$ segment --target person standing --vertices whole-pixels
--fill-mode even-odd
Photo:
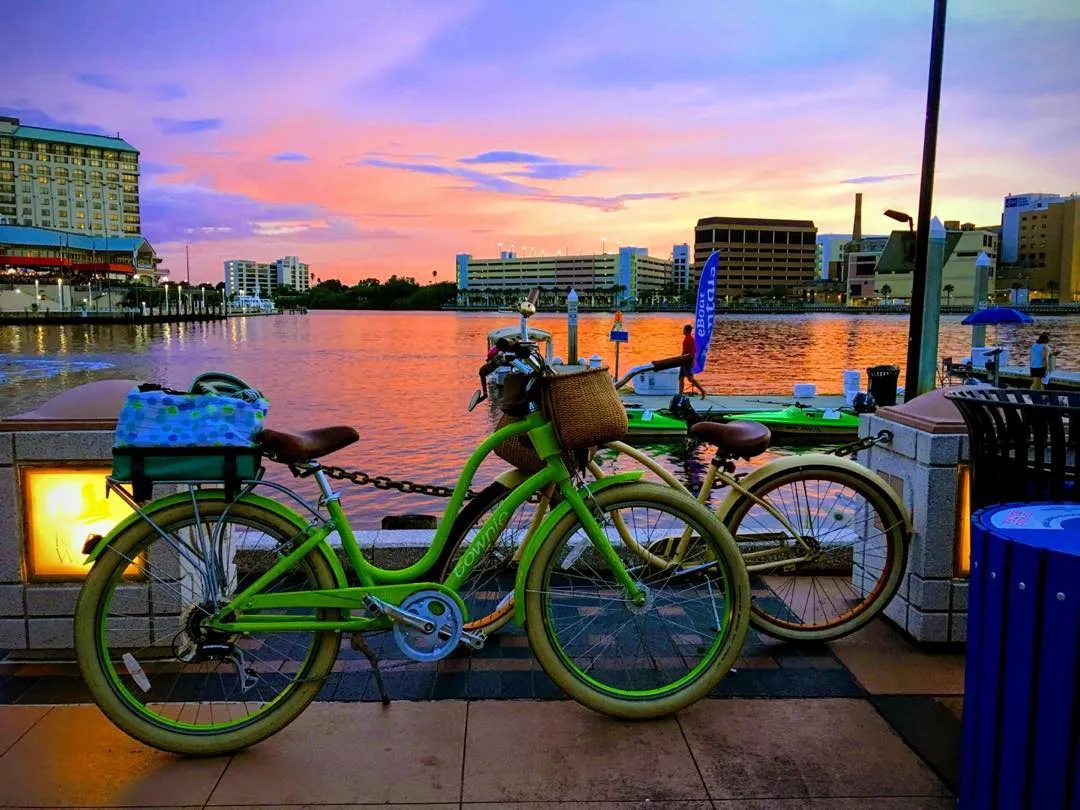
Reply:
[[[1032,379],[1031,390],[1044,390],[1044,380],[1049,372],[1051,359],[1054,353],[1049,345],[1049,334],[1044,331],[1038,338],[1031,350],[1030,372]]]
[[[697,388],[703,400],[707,394],[693,375],[693,366],[696,353],[696,345],[692,325],[686,324],[683,331],[682,355],[688,355],[689,359],[684,362],[680,368],[679,375],[679,394],[683,394],[687,379],[693,388]]]

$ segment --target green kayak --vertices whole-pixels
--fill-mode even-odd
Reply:
[[[725,421],[751,421],[766,425],[770,430],[774,438],[774,443],[784,440],[847,440],[855,437],[858,431],[859,416],[845,411],[798,407],[793,405],[782,410],[751,412],[725,415]]]
[[[626,408],[629,422],[628,438],[642,439],[646,438],[653,439],[669,437],[679,438],[685,436],[687,432],[687,426],[685,422],[673,416],[667,411],[654,410],[643,408]]]

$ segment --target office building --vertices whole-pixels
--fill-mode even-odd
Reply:
[[[1026,211],[1019,218],[1016,262],[1003,267],[1000,276],[1005,288],[1016,282],[1039,297],[1055,298],[1067,302],[1080,300],[1080,198],[1071,198],[1048,204],[1045,208]]]
[[[308,265],[300,262],[298,256],[286,256],[276,261],[277,284],[289,287],[299,293],[307,292],[310,288],[310,275]]]
[[[677,289],[682,290],[689,287],[691,279],[691,262],[689,246],[687,243],[683,243],[674,245],[672,251],[672,279],[673,283]]]
[[[0,116],[0,225],[32,226],[92,236],[133,236],[141,234],[138,150],[120,138],[21,125],[18,118]]]
[[[310,273],[309,266],[301,262],[297,256],[286,256],[270,262],[259,262],[247,259],[233,259],[224,261],[224,273],[225,291],[227,295],[271,297],[277,290],[279,286],[287,286],[297,292],[307,292],[310,288]]]
[[[841,248],[852,239],[851,234],[818,234],[816,238],[815,263],[815,278],[827,280],[835,280],[841,278]]]
[[[706,260],[715,249],[720,251],[720,266],[716,283],[716,296],[730,298],[751,298],[781,295],[807,284],[814,278],[817,252],[816,245],[817,228],[812,221],[724,217],[711,217],[698,220],[695,230],[694,277],[698,278]]]
[[[668,260],[650,256],[645,248],[622,246],[617,252],[587,255],[521,256],[509,251],[502,252],[499,258],[477,259],[468,254],[456,255],[456,278],[461,303],[484,301],[486,297],[504,297],[516,292],[524,293],[533,288],[549,291],[567,292],[573,287],[579,294],[596,295],[615,295],[619,301],[633,302],[660,292],[672,279],[672,265]]]
[[[1030,212],[1043,212],[1053,203],[1079,198],[1077,194],[1066,196],[1050,193],[1026,193],[1006,196],[1004,200],[1001,228],[1001,263],[1010,264],[1019,261],[1020,223],[1022,217]]]
[[[28,226],[0,225],[0,272],[5,280],[16,284],[61,277],[77,283],[79,275],[88,280],[129,281],[151,285],[161,273],[158,268],[160,261],[150,243],[140,236],[96,236]]]
[[[946,226],[945,259],[943,267],[940,293],[943,304],[973,305],[975,278],[975,263],[980,253],[985,252],[991,261],[991,271],[987,288],[991,295],[995,288],[995,275],[999,246],[999,236],[991,231],[978,229],[970,223],[961,224],[956,221],[947,221]],[[892,232],[877,262],[874,277],[875,295],[892,299],[910,300],[915,256],[915,236],[910,230],[898,230]]]

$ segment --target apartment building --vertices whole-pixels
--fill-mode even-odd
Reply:
[[[139,152],[122,138],[21,125],[19,118],[0,116],[0,225],[37,227],[91,236],[138,236],[141,232],[139,185]]]
[[[310,273],[309,266],[301,262],[297,256],[288,256],[269,262],[259,262],[248,259],[232,259],[224,261],[224,278],[226,295],[257,296],[268,298],[281,286],[287,286],[298,292],[307,292],[310,288]]]
[[[709,217],[698,220],[695,230],[694,261],[694,278],[698,278],[706,260],[715,249],[720,251],[716,288],[716,296],[731,298],[758,297],[769,295],[780,289],[791,290],[807,285],[814,277],[817,264],[816,227],[812,221],[727,217]]]

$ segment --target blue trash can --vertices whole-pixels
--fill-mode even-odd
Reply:
[[[967,810],[1080,808],[1080,552],[1080,504],[1048,503],[995,505],[973,514],[968,631],[959,806]]]

